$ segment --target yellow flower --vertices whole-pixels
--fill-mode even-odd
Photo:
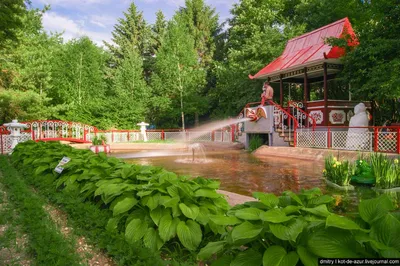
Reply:
[[[333,164],[333,167],[336,168],[336,164]]]
[[[396,158],[394,161],[395,164],[398,164],[399,162],[398,158],[397,160]]]
[[[323,169],[322,173],[323,171],[323,174],[325,174],[327,173],[326,169]]]
[[[332,160],[337,161],[337,158],[335,157],[332,158],[334,159]]]
[[[341,162],[339,161],[335,163],[338,165],[336,166],[340,166],[341,164]]]

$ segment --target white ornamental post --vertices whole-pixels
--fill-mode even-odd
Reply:
[[[10,132],[11,139],[12,137],[11,152],[8,154],[11,154],[12,153],[14,148],[16,147],[19,142],[19,138],[21,135],[21,129],[23,128],[27,128],[28,126],[24,124],[18,123],[18,120],[13,120],[11,121],[13,122],[4,124],[4,126],[10,128],[11,134]]]
[[[147,142],[146,127],[147,126],[150,124],[143,122],[136,124],[140,126],[140,130],[142,135],[145,142]]]

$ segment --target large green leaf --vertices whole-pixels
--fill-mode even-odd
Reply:
[[[331,202],[335,200],[332,196],[327,195],[323,195],[318,197],[310,199],[308,202],[308,206],[312,205],[315,206],[323,204],[326,204]]]
[[[160,206],[150,212],[150,216],[154,223],[158,226],[161,218],[165,215],[170,214],[170,209],[165,209],[164,207]]]
[[[199,189],[195,191],[195,197],[199,197],[214,198],[218,198],[222,197],[222,195],[217,193],[215,190],[211,189]]]
[[[300,259],[304,266],[318,266],[318,257],[310,252],[304,247],[300,245],[297,248],[297,254],[299,255]]]
[[[113,215],[116,216],[120,214],[124,213],[128,211],[139,202],[132,196],[128,197],[127,195],[127,197],[121,200],[114,206],[113,211]]]
[[[199,260],[202,260],[210,258],[212,255],[217,253],[223,249],[226,243],[225,241],[219,241],[217,242],[209,242],[205,247],[201,249],[197,256]]]
[[[165,207],[171,207],[169,208],[178,207],[178,202],[179,204],[180,198],[178,197],[173,197],[168,199],[163,197],[161,197],[160,200],[160,204],[161,204]]]
[[[260,216],[261,220],[273,223],[281,223],[286,222],[292,219],[294,217],[292,216],[286,216],[285,212],[283,210],[279,209],[272,209],[270,210],[269,210],[260,214]]]
[[[238,210],[235,212],[235,216],[241,219],[246,220],[260,220],[260,215],[263,211],[259,209],[255,208],[245,208],[243,209]]]
[[[358,230],[367,231],[369,230],[362,229],[358,224],[351,220],[345,217],[334,214],[332,214],[328,216],[326,220],[326,227],[335,227],[348,230]]]
[[[300,198],[294,193],[291,191],[284,191],[286,192],[282,193],[283,195],[288,196],[297,203],[302,206],[304,205]]]
[[[172,219],[171,215],[167,214],[168,215],[165,215],[160,219],[159,228],[158,227],[160,238],[166,242],[176,236],[176,232],[178,224],[179,224],[180,220],[177,218]]]
[[[158,193],[153,195],[147,196],[146,195],[143,199],[142,197],[142,204],[145,203],[144,205],[148,207],[149,207],[150,210],[153,210],[159,206],[159,202],[161,195],[162,194]]]
[[[159,250],[162,246],[163,245],[163,241],[162,240],[157,232],[154,228],[148,228],[144,236],[143,241],[144,245],[150,249],[154,251],[155,251]]]
[[[302,208],[301,210],[305,211],[309,213],[311,213],[318,216],[327,217],[332,214],[328,211],[326,205],[319,205],[319,206],[312,208]]]
[[[270,224],[270,229],[273,234],[278,238],[284,240],[290,240],[294,242],[296,242],[296,240],[298,236],[303,230],[307,225],[307,223],[301,218],[290,221],[288,225],[278,224]]]
[[[369,223],[371,223],[379,219],[388,213],[389,211],[394,210],[394,206],[391,200],[386,194],[382,195],[377,198],[366,200],[361,201],[359,205],[359,213],[363,220]]]
[[[396,219],[392,214],[386,214],[385,216],[378,220],[374,222],[371,228],[371,237],[384,244],[389,247],[395,248],[398,251],[400,251],[400,221]]]
[[[196,250],[202,239],[202,232],[199,224],[194,221],[190,220],[187,220],[186,223],[184,221],[180,221],[177,227],[177,234],[179,239],[183,246],[192,251]]]
[[[183,203],[180,203],[179,206],[180,209],[184,215],[188,218],[195,220],[197,217],[199,213],[199,207],[193,204],[187,205]]]
[[[38,167],[37,167],[34,173],[34,174],[38,176],[44,172],[49,169],[49,165],[42,165]]]
[[[222,256],[216,260],[217,261],[212,262],[211,266],[230,266],[233,259],[233,256],[231,255],[226,255]]]
[[[253,249],[248,249],[248,250],[241,252],[237,255],[230,265],[231,266],[260,266],[262,263],[262,254],[258,252]]]
[[[126,227],[125,234],[125,236],[128,242],[135,242],[141,239],[145,234],[147,230],[148,226],[146,222],[142,220],[138,219],[132,219]]]
[[[279,198],[273,194],[269,193],[264,193],[257,192],[253,193],[253,196],[258,199],[264,204],[268,207],[271,208],[272,208],[276,207],[279,203]]]
[[[361,257],[356,251],[358,244],[355,240],[352,234],[345,230],[329,227],[324,230],[320,230],[313,233],[308,237],[307,244],[308,250],[316,255],[320,257],[329,258],[356,258]]]
[[[236,217],[232,216],[215,215],[211,215],[210,218],[215,224],[220,225],[225,225],[223,226],[231,225],[235,225],[240,223],[243,222]]]
[[[265,252],[263,258],[263,266],[296,266],[297,263],[299,259],[299,257],[296,252],[292,251],[288,253],[286,251],[283,247],[275,245],[276,246],[270,246]]]
[[[260,234],[263,229],[263,226],[259,225],[255,225],[247,221],[246,221],[241,224],[235,227],[232,231],[232,239],[234,242],[239,240],[246,239],[250,239],[255,237]]]
[[[196,219],[196,221],[203,225],[206,225],[210,219],[210,211],[205,207],[201,206],[200,208],[199,206],[199,213]]]
[[[303,207],[299,206],[289,205],[290,206],[285,206],[287,207],[283,208],[283,211],[286,215],[299,212],[299,210]]]

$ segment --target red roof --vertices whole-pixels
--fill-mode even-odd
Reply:
[[[314,61],[319,61],[331,58],[338,58],[344,55],[345,50],[343,48],[333,47],[324,43],[325,39],[330,37],[341,38],[349,35],[348,44],[350,46],[356,46],[358,43],[351,25],[347,17],[340,20],[295,38],[288,41],[285,49],[281,56],[276,59],[253,76],[249,75],[249,79],[255,79],[265,77],[270,74],[276,72],[280,72],[286,69],[304,65]]]

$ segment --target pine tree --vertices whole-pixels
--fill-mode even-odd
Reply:
[[[149,56],[149,39],[150,31],[149,27],[143,17],[143,13],[138,11],[136,6],[133,1],[128,8],[127,12],[124,12],[124,18],[118,19],[118,24],[115,25],[112,34],[113,37],[112,40],[114,44],[104,42],[105,45],[110,51],[113,56],[113,60],[112,65],[114,68],[121,64],[126,55],[131,51],[128,50],[134,49],[137,54],[142,57]]]

